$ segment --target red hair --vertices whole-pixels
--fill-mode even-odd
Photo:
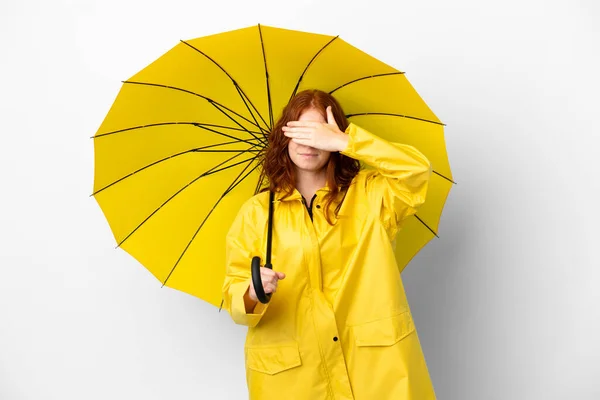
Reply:
[[[323,91],[314,89],[301,91],[294,96],[283,110],[282,115],[273,128],[268,137],[268,146],[262,155],[261,166],[260,182],[264,182],[266,177],[270,185],[260,190],[282,191],[285,198],[292,194],[296,186],[296,180],[294,172],[294,165],[288,153],[288,144],[291,139],[284,135],[282,129],[288,122],[297,120],[304,111],[311,108],[320,112],[326,120],[326,107],[331,106],[333,115],[337,124],[341,131],[345,131],[349,124],[341,107],[333,96]],[[329,214],[331,204],[341,191],[346,191],[353,179],[360,170],[360,161],[336,152],[332,152],[326,166],[326,182],[330,191],[325,197],[324,211],[328,223],[333,224]]]

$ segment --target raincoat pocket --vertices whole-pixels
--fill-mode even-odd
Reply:
[[[391,346],[403,339],[415,330],[414,324],[409,310],[405,312],[381,319],[353,326],[355,340],[356,346]]]
[[[290,343],[280,344],[265,346],[250,346],[246,348],[246,357],[247,367],[255,371],[261,372],[266,374],[273,375],[298,366],[302,364],[297,343],[294,342]]]

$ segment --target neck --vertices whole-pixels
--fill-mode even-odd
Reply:
[[[296,170],[296,187],[299,192],[309,201],[313,197],[317,190],[325,186],[326,184],[326,168],[324,168],[319,171],[315,172],[312,171]]]

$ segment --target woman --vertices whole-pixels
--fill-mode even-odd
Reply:
[[[265,260],[269,194],[268,189],[248,200],[241,208],[227,236],[226,275],[223,287],[224,305],[235,322],[249,327],[244,350],[250,399],[359,399],[429,400],[435,396],[395,259],[392,242],[403,222],[424,202],[431,170],[428,160],[412,146],[390,143],[347,121],[339,103],[330,95],[317,89],[297,93],[286,107],[269,137],[269,144],[262,165],[262,173],[275,193],[273,227],[272,258],[273,270],[260,267],[264,292],[273,294],[268,304],[258,302],[251,280],[250,263],[253,255]],[[359,160],[375,168],[361,170]]]

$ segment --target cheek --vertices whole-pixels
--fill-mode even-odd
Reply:
[[[298,145],[291,141],[288,144],[288,156],[290,159],[295,164],[297,160],[297,158],[296,154]]]
[[[324,155],[323,153],[323,157],[322,166],[328,165],[327,164],[331,156],[331,153],[325,153]]]

